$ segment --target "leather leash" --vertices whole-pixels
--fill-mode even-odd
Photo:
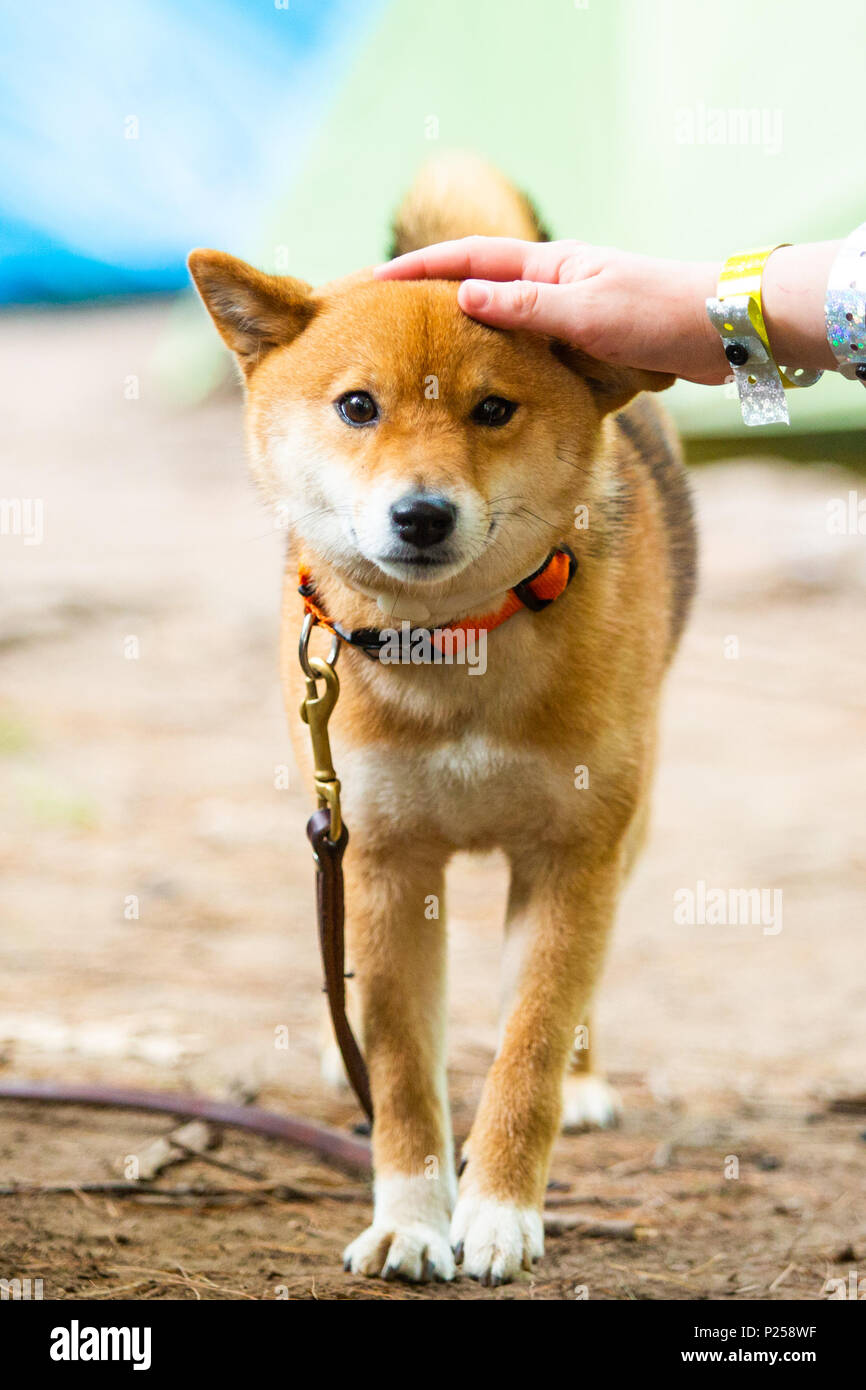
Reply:
[[[313,615],[307,614],[300,639],[299,657],[306,681],[306,694],[299,713],[310,729],[314,761],[314,779],[320,808],[310,817],[306,827],[316,867],[316,896],[319,939],[324,972],[324,985],[335,1035],[349,1080],[364,1112],[372,1124],[373,1110],[367,1068],[347,1016],[345,999],[344,884],[342,861],[348,841],[348,830],[343,822],[340,803],[340,784],[333,767],[327,723],[339,696],[339,680],[335,668],[340,642],[335,636],[328,659],[308,656],[309,637],[315,622]],[[323,693],[319,693],[319,681],[324,682]]]

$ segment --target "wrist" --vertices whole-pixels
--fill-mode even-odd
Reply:
[[[813,370],[835,370],[838,366],[827,340],[825,316],[825,294],[829,274],[839,243],[826,242],[779,247],[770,257],[765,267],[761,288],[762,310],[774,361],[781,366]]]

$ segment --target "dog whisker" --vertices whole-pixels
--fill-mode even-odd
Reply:
[[[565,453],[561,452],[562,446],[556,450],[556,457],[559,461],[576,470],[588,476],[592,476],[593,470],[584,468],[575,462],[574,458],[569,458]]]

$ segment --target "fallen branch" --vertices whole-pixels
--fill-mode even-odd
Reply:
[[[369,1142],[319,1123],[294,1116],[283,1116],[256,1107],[217,1101],[198,1096],[97,1085],[68,1085],[50,1082],[0,1082],[0,1100],[4,1099],[52,1104],[59,1103],[124,1108],[197,1118],[271,1138],[308,1149],[352,1171],[369,1172],[371,1162]]]
[[[147,1182],[118,1180],[103,1181],[35,1184],[24,1182],[0,1185],[0,1197],[81,1194],[104,1195],[119,1197],[157,1197],[180,1203],[194,1199],[199,1202],[231,1199],[296,1202],[327,1199],[342,1202],[358,1202],[370,1200],[367,1188],[313,1188],[282,1182],[261,1183],[247,1188],[233,1187],[215,1187],[204,1184],[193,1184],[165,1186]]]

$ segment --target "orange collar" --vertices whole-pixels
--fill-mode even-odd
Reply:
[[[547,607],[564,593],[577,569],[577,559],[568,546],[560,546],[554,549],[538,569],[509,590],[500,608],[494,612],[461,620],[433,630],[416,628],[410,631],[437,634],[490,632],[523,608],[536,612]],[[395,629],[361,628],[348,630],[327,616],[317,602],[315,586],[309,568],[302,561],[299,567],[299,592],[304,601],[305,612],[311,615],[315,622],[345,642],[362,650],[372,659],[378,659],[384,646]]]

